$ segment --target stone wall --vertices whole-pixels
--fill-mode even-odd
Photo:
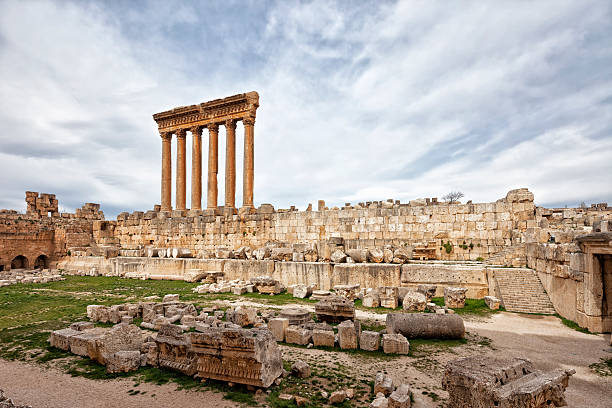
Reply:
[[[520,247],[518,261],[516,254],[508,252],[508,257],[499,261],[524,265],[525,232],[537,226],[532,192],[524,189],[510,191],[505,198],[492,203],[449,204],[416,200],[406,204],[388,201],[317,211],[274,210],[270,205],[262,205],[255,213],[239,215],[213,215],[200,211],[147,212],[121,213],[116,220],[94,223],[94,238],[98,245],[119,245],[123,248],[162,247],[176,247],[187,248],[204,258],[217,247],[225,247],[232,250],[244,246],[259,248],[270,242],[277,242],[281,245],[315,244],[319,246],[319,256],[329,261],[329,254],[324,251],[325,243],[332,238],[342,237],[346,249],[365,248],[382,248],[387,245],[415,247],[415,256],[445,260],[469,260],[486,259],[508,248]]]

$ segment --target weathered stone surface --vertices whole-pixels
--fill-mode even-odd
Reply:
[[[90,329],[94,328],[94,324],[93,322],[81,321],[82,322],[78,322],[72,323],[69,327],[69,328],[74,330],[81,331]]]
[[[362,303],[364,307],[370,307],[372,308],[381,306],[380,305],[380,300],[379,295],[377,290],[372,290],[366,294],[362,299]]]
[[[255,286],[258,292],[266,294],[278,294],[282,292],[283,288],[279,281],[269,277],[263,276],[252,278],[252,282]]]
[[[484,299],[487,306],[492,310],[498,310],[500,307],[500,303],[501,303],[500,299],[497,298],[493,296],[485,296]]]
[[[377,394],[381,393],[385,396],[389,396],[393,392],[394,388],[392,378],[388,375],[382,372],[378,372],[375,378],[374,389],[374,393]]]
[[[312,287],[308,285],[298,284],[296,284],[293,289],[293,297],[298,298],[306,298],[312,295]]]
[[[369,262],[378,263],[380,263],[384,261],[384,251],[380,249],[376,248],[375,248],[368,250],[368,255],[367,257]]]
[[[341,390],[333,392],[332,393],[329,398],[329,403],[332,404],[338,404],[343,402],[348,398],[345,390]]]
[[[286,330],[289,325],[289,319],[285,318],[275,318],[268,321],[268,327],[271,332],[276,340],[281,342],[285,341],[285,334]]]
[[[137,370],[140,366],[140,351],[118,351],[106,357],[106,368],[107,372],[111,373],[115,373],[128,372]]]
[[[437,286],[435,285],[423,284],[419,284],[417,287],[417,291],[424,294],[427,298],[427,302],[431,302],[431,301],[435,295],[437,290]]]
[[[196,363],[195,356],[191,347],[191,337],[187,334],[183,334],[182,330],[177,326],[173,325],[163,325],[160,329],[158,334],[155,339],[158,352],[158,363],[159,367],[176,370],[190,376],[196,374]]]
[[[346,255],[347,255],[353,259],[355,263],[362,263],[367,262],[368,250],[366,249],[350,249],[346,251]]]
[[[386,397],[382,394],[378,393],[375,398],[370,405],[370,408],[388,408],[388,401]]]
[[[359,338],[359,345],[360,349],[370,351],[375,351],[379,349],[380,345],[380,333],[373,331],[362,331]]]
[[[312,339],[314,346],[335,347],[335,335],[333,330],[324,330],[315,328],[312,332]]]
[[[272,260],[279,261],[292,261],[293,255],[293,249],[289,248],[272,248],[270,257]]]
[[[340,322],[346,320],[352,320],[355,316],[355,309],[354,302],[342,297],[336,296],[330,296],[318,302],[315,306],[315,313],[320,321],[329,322]]]
[[[77,334],[70,337],[69,341],[70,345],[70,351],[71,353],[85,357],[89,357],[89,350],[95,347],[95,341],[103,336],[108,329],[106,328],[92,328],[81,331]]]
[[[302,328],[297,326],[293,326],[289,325],[285,332],[285,341],[291,344],[306,345],[311,342],[312,336],[312,331],[307,329]]]
[[[162,301],[163,303],[174,302],[178,302],[179,300],[179,295],[177,294],[168,294],[164,296]]]
[[[393,253],[393,258],[392,263],[402,264],[412,259],[412,247],[402,247],[400,248],[396,248]]]
[[[94,339],[94,341],[88,343],[88,353],[90,358],[104,365],[108,356],[120,351],[139,351],[143,342],[143,338],[141,330],[134,325],[121,324],[117,324],[100,336]]]
[[[98,322],[107,323],[109,320],[109,309],[107,306],[99,305],[87,305],[87,315],[90,320],[94,322]]]
[[[414,291],[408,291],[402,301],[403,309],[409,311],[424,311],[426,307],[427,301],[426,296],[422,293]]]
[[[386,320],[386,328],[388,333],[400,333],[408,338],[429,338],[452,339],[458,339],[463,338],[465,331],[463,319],[455,314],[441,314],[443,315],[428,313],[388,313]]]
[[[461,308],[465,307],[465,303],[467,288],[445,287],[444,292],[444,296],[445,306],[452,308]]]
[[[289,325],[298,326],[306,323],[311,320],[310,312],[308,310],[301,308],[283,308],[279,314],[279,317],[287,319],[289,321]]]
[[[354,284],[352,285],[335,285],[333,288],[337,295],[341,296],[353,301],[356,299],[360,290],[360,284]]]
[[[331,296],[332,295],[330,291],[326,290],[313,290],[313,292],[311,296],[311,299],[316,300],[322,300],[327,298]]]
[[[380,306],[382,307],[394,309],[398,307],[398,287],[384,287],[379,289]]]
[[[399,334],[383,334],[382,339],[382,344],[384,353],[391,354],[409,354],[409,343],[407,339],[403,335]]]
[[[341,349],[357,349],[358,345],[358,334],[355,325],[352,321],[348,320],[344,321],[338,325],[338,337],[339,345]]]
[[[270,258],[271,254],[271,249],[268,247],[263,247],[261,248],[255,249],[253,252],[253,257],[254,257],[258,260],[262,260]]]
[[[331,255],[330,259],[332,263],[345,263],[347,259],[347,255],[341,250],[340,251],[339,249],[334,251]]]
[[[266,329],[243,329],[211,328],[204,332],[197,332],[191,333],[191,343],[193,352],[195,356],[197,373],[202,378],[208,378],[263,387],[269,387],[283,373],[281,353],[271,332]]]
[[[410,388],[408,384],[402,384],[394,390],[391,394],[388,399],[388,408],[410,408],[411,404],[410,395]]]
[[[58,330],[52,332],[48,340],[50,344],[50,346],[58,348],[66,351],[70,351],[70,338],[80,333],[79,331],[69,328]]]
[[[255,323],[257,316],[257,310],[253,308],[244,306],[239,306],[232,311],[230,321],[242,327],[246,327]]]
[[[504,408],[525,407],[542,408],[566,406],[564,392],[568,385],[569,377],[574,374],[574,370],[559,369],[546,373],[535,370],[531,361],[523,358],[500,358],[492,356],[479,356],[456,359],[448,363],[445,370],[442,381],[442,387],[449,392],[448,407],[453,408],[472,408],[499,407]]]
[[[291,367],[291,370],[292,374],[296,376],[301,378],[305,378],[310,377],[311,373],[311,369],[309,365],[305,362],[301,360],[297,360]]]

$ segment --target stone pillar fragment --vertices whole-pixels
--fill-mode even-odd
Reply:
[[[186,132],[184,129],[180,129],[175,132],[177,137],[177,168],[176,191],[176,210],[186,210]]]
[[[218,189],[217,184],[218,162],[218,125],[214,124],[208,124],[209,135],[209,144],[208,167],[208,179],[207,202],[207,209],[213,209],[217,208],[217,203]]]
[[[235,120],[228,120],[225,122],[226,132],[226,159],[225,182],[225,208],[235,208],[236,169],[236,140],[235,136],[236,124]]]
[[[255,120],[251,117],[243,119],[244,131],[244,152],[243,181],[243,207],[248,208],[253,208],[253,198],[254,176],[254,126]]]
[[[191,209],[195,209],[197,210],[201,209],[202,169],[202,151],[201,144],[202,126],[195,126],[191,128],[192,136],[192,172],[191,195]]]
[[[161,189],[161,211],[171,211],[171,182],[172,172],[171,147],[172,133],[165,132],[161,134],[162,142],[162,166]]]

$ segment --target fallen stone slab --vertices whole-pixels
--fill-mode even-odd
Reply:
[[[446,306],[450,308],[464,308],[465,304],[466,294],[468,289],[466,288],[449,287],[445,287],[444,292],[444,301]]]
[[[455,314],[410,313],[388,313],[386,320],[386,328],[388,333],[399,333],[410,339],[419,338],[460,339],[464,337],[465,331],[464,323],[462,318]]]
[[[374,389],[374,393],[377,394],[382,393],[385,397],[390,395],[394,391],[394,387],[392,378],[388,375],[382,372],[378,372],[375,378]]]
[[[353,320],[355,316],[355,309],[354,302],[339,296],[329,296],[315,304],[315,312],[319,321],[330,322],[341,322],[345,320]]]
[[[275,318],[268,321],[268,327],[277,341],[282,342],[285,340],[285,332],[289,325],[289,320],[285,318]]]
[[[566,405],[564,393],[568,385],[570,376],[574,374],[576,370],[566,369],[558,369],[545,373],[535,370],[531,361],[523,358],[502,358],[491,356],[482,356],[478,355],[450,361],[447,365],[442,380],[442,387],[449,392],[448,407],[453,408],[478,408],[493,407],[508,408],[523,407],[538,408],[561,407]]]
[[[311,342],[312,336],[312,331],[307,329],[302,328],[298,326],[293,326],[289,325],[285,332],[285,340],[287,343],[301,345],[306,345]]]
[[[493,296],[485,296],[484,299],[487,306],[492,310],[497,310],[500,308],[501,300]]]
[[[380,333],[373,331],[362,331],[359,337],[359,345],[360,349],[368,351],[377,351],[380,346]]]
[[[339,345],[341,349],[358,349],[358,333],[354,323],[349,320],[343,322],[338,325],[338,333]]]
[[[289,320],[289,325],[296,325],[294,326],[305,324],[311,320],[310,312],[308,310],[301,308],[283,308],[279,314],[279,317]]]
[[[402,384],[394,390],[391,394],[388,399],[388,408],[410,408],[411,404],[410,395],[411,394],[409,384]]]
[[[312,337],[313,345],[319,347],[319,346],[330,347],[335,347],[335,333],[331,330],[313,329],[312,333]]]
[[[382,339],[382,345],[384,353],[389,354],[409,354],[409,343],[407,339],[403,335],[399,334],[383,334]]]

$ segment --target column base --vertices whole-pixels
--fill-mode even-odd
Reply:
[[[243,206],[245,207],[241,207],[238,212],[239,215],[243,215],[254,214],[256,211],[254,207],[252,206]]]
[[[192,209],[187,211],[187,217],[195,217],[199,216],[203,214],[203,211],[200,209]]]

